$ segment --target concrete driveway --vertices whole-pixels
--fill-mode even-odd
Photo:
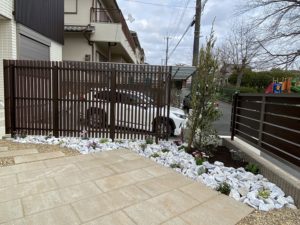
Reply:
[[[37,153],[22,155],[14,153],[18,160],[14,166],[0,168],[0,225],[74,225],[78,224],[93,225],[133,225],[137,224],[144,225],[162,224],[167,225],[233,225],[253,211],[253,209],[192,180],[186,178],[170,169],[161,166],[128,150],[119,150],[96,154],[65,157],[56,151],[55,155],[48,154],[50,159],[39,157]]]

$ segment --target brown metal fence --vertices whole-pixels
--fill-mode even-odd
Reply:
[[[232,139],[236,136],[241,138],[246,141],[264,151],[266,151],[297,166],[300,166],[300,95],[273,95],[251,94],[235,94],[232,109],[232,119],[231,123]]]
[[[4,60],[5,104],[6,133],[19,133],[24,132],[30,135],[47,135],[52,131],[54,136],[72,136],[77,137],[85,133],[90,137],[102,137],[116,139],[142,139],[146,136],[155,136],[157,140],[165,135],[170,128],[169,124],[170,96],[170,67],[143,65],[103,63],[67,62]]]

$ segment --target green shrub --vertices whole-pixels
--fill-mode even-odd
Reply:
[[[259,173],[259,169],[257,165],[255,164],[249,163],[245,168],[246,171],[251,172],[254,174],[258,174]]]
[[[231,188],[229,184],[225,182],[221,183],[216,189],[217,191],[223,193],[221,194],[229,195],[231,190]]]
[[[159,157],[161,156],[157,153],[153,153],[150,157],[155,158]]]
[[[181,168],[181,164],[179,163],[174,163],[169,166],[172,168]]]
[[[264,199],[268,199],[270,196],[270,190],[265,189],[263,190],[262,190],[258,192],[258,196]]]
[[[240,92],[238,93],[257,93],[258,92],[256,88],[250,87],[240,87],[238,91]]]
[[[178,151],[180,151],[184,150],[185,151],[186,150],[186,146],[182,145],[179,147],[178,146]]]
[[[146,144],[153,144],[154,142],[153,138],[149,136],[148,137],[147,136],[145,140]]]
[[[201,165],[202,165],[205,160],[202,158],[195,158],[196,165],[200,166]]]
[[[147,149],[147,145],[148,144],[144,143],[140,145],[140,148],[143,150],[141,151],[145,151],[146,147]]]
[[[100,140],[100,143],[103,144],[108,142],[109,140],[106,138],[104,138]]]
[[[164,154],[165,153],[170,152],[170,150],[165,148],[161,150]]]

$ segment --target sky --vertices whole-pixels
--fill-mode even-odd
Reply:
[[[169,46],[169,53],[171,53],[193,19],[195,12],[196,0],[117,0],[130,29],[137,32],[141,45],[144,49],[147,63],[155,65],[160,65],[165,62],[166,52],[166,37],[170,37]],[[242,0],[209,0],[203,13],[201,27],[201,37],[200,46],[205,42],[205,38],[210,32],[212,24],[215,18],[214,28],[218,44],[220,44],[230,30],[230,26],[233,22],[236,16],[237,8]],[[182,64],[192,65],[193,39],[194,27],[190,27],[183,39],[172,55],[170,55],[168,65]],[[129,21],[130,16],[134,18],[133,22]]]

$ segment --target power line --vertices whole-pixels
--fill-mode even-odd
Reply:
[[[190,27],[192,27],[195,23],[195,17],[191,23],[190,23],[180,39],[174,48],[171,52],[168,57],[169,60],[172,55],[176,50],[179,45],[183,39],[184,37],[187,33]]]
[[[134,3],[144,4],[149,5],[162,7],[163,5],[163,7],[176,8],[185,8],[184,6],[172,5],[162,4],[156,3],[146,2],[134,0],[125,0],[123,1],[128,1]],[[196,7],[186,7],[189,8],[193,9]]]
[[[178,33],[178,31],[181,26],[180,26],[183,20],[184,16],[186,12],[186,10],[190,2],[190,0],[187,0],[185,4],[185,6],[180,16],[180,18],[176,27],[173,33],[174,34],[170,36],[176,37]],[[172,42],[171,43],[172,45]]]

